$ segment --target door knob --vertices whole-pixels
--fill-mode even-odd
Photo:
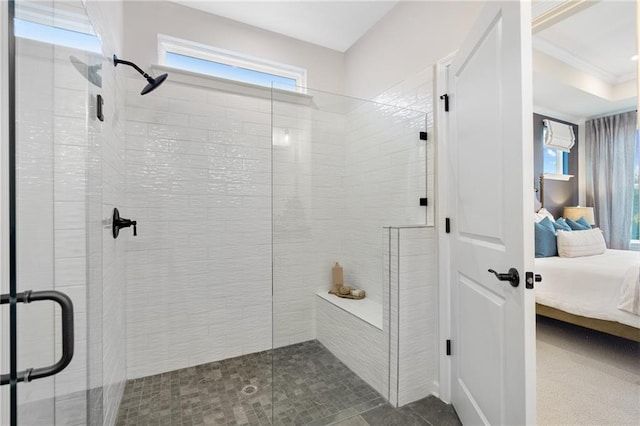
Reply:
[[[518,287],[520,279],[518,271],[514,268],[510,268],[507,273],[498,273],[492,269],[488,269],[488,273],[489,272],[494,274],[498,280],[503,281],[509,281],[512,287]]]

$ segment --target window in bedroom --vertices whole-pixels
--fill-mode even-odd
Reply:
[[[543,173],[547,174],[568,175],[568,153],[555,149],[544,147],[544,162]]]
[[[306,87],[306,70],[301,68],[265,60],[189,41],[163,35],[158,35],[159,49],[159,61],[163,65],[212,76],[247,83],[270,87],[272,86],[295,91],[304,91],[300,88]]]
[[[542,133],[543,143],[543,173],[546,175],[556,176],[569,175],[569,150],[573,147],[575,139],[574,131],[572,126],[545,119]],[[549,130],[553,127],[553,131]]]

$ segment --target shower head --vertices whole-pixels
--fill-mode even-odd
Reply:
[[[165,73],[155,78],[149,77],[147,77],[148,84],[145,87],[141,92],[141,95],[144,95],[152,91],[159,86],[165,81],[169,74]]]
[[[69,58],[72,64],[81,75],[82,75],[90,82],[94,85],[101,88],[102,86],[102,78],[100,74],[98,74],[102,67],[101,63],[90,65],[86,64],[74,56],[72,54]]]
[[[114,53],[113,58],[114,66],[117,66],[119,64],[124,64],[132,67],[135,69],[146,79],[148,83],[143,89],[140,94],[144,95],[154,90],[161,84],[165,81],[168,76],[166,73],[154,78],[149,75],[134,63],[129,61],[119,59]]]

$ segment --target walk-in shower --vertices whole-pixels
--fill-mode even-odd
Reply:
[[[419,134],[432,129],[432,112],[419,108],[432,102],[430,88],[413,104],[401,103],[392,90],[379,98],[399,105],[361,100],[298,87],[264,87],[204,77],[160,66],[150,66],[162,75],[154,79],[135,64],[110,55],[117,48],[95,35],[82,2],[53,2],[49,10],[40,3],[16,1],[15,18],[55,28],[74,22],[73,30],[97,42],[98,49],[18,34],[15,38],[16,257],[16,290],[55,290],[68,294],[75,308],[75,354],[69,366],[58,375],[28,383],[11,384],[19,424],[112,425],[157,423],[330,424],[387,403],[396,406],[429,394],[437,373],[418,365],[435,358],[436,341],[426,326],[417,334],[406,324],[434,322],[435,284],[426,285],[433,273],[433,228],[426,228],[427,159],[432,141]],[[56,361],[61,349],[59,312],[52,305],[17,306],[18,371]],[[341,299],[329,293],[332,267],[337,261],[344,267],[344,283],[367,292],[363,300]],[[164,85],[150,96],[139,97],[139,77],[127,75],[112,65],[129,64],[149,81],[141,95]],[[430,74],[412,87],[432,87]],[[132,227],[114,238],[114,228]]]

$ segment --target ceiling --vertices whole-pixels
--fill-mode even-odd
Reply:
[[[214,1],[170,0],[177,3],[294,38],[342,52],[347,50],[397,4],[398,1],[238,1]]]
[[[637,81],[636,63],[629,59],[636,51],[636,14],[634,1],[601,0],[581,4],[578,12],[569,12],[562,20],[534,34],[533,43],[534,49],[560,61],[568,67],[581,73],[581,78],[575,78],[575,84],[562,80],[550,69],[546,72],[533,72],[534,105],[547,111],[557,112],[569,118],[580,119],[631,108],[636,104],[635,90],[627,82],[631,80]],[[315,1],[311,0],[285,1],[264,0],[260,1],[221,1],[169,0],[183,5],[342,52],[347,50],[399,2],[407,0],[384,1],[362,1],[356,0],[334,1]],[[536,17],[567,5],[565,0],[534,0],[532,4],[532,15]],[[594,79],[609,87],[612,96],[603,96],[602,91],[597,93],[580,83],[584,80]]]
[[[576,14],[565,19],[561,22],[537,33],[534,38],[534,48],[557,57],[566,61],[572,61],[578,66],[591,67],[591,71],[598,74],[606,81],[613,83],[619,83],[635,77],[635,71],[636,63],[630,60],[631,56],[637,53],[635,40],[636,32],[636,6],[634,2],[609,2],[598,3]]]
[[[629,1],[599,1],[586,8],[535,34],[533,38],[533,48],[565,64],[565,70],[560,70],[556,67],[542,71],[534,65],[533,83],[534,105],[578,119],[587,118],[633,108],[637,105],[637,62],[631,60],[632,55],[637,54],[636,39],[636,3]],[[575,76],[571,81],[567,81],[567,75]]]

